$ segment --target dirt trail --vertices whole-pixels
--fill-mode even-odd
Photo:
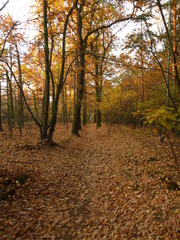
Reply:
[[[37,140],[34,133],[30,136],[23,139],[21,144],[17,145],[17,137],[10,141],[1,136],[1,186],[3,181],[13,179],[7,188],[13,188],[16,192],[4,200],[0,201],[0,239],[47,239],[68,240],[72,239],[89,240],[149,239],[171,239],[176,240],[180,236],[179,219],[178,190],[169,190],[169,182],[178,182],[177,175],[170,149],[167,143],[160,144],[157,138],[146,131],[134,130],[122,127],[112,127],[110,134],[106,125],[97,131],[93,126],[88,126],[81,132],[81,138],[72,137],[69,130],[68,134],[62,127],[57,130],[55,138],[64,148],[53,148],[29,149],[24,147],[25,143],[30,144]],[[27,178],[24,183],[20,184],[17,176],[24,174]],[[180,149],[176,148],[177,154]]]

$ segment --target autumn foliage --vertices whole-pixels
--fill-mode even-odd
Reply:
[[[0,232],[4,239],[122,239],[179,239],[177,216],[179,212],[177,202],[177,194],[180,188],[179,183],[180,160],[179,151],[180,119],[180,54],[179,35],[180,31],[179,14],[179,2],[175,0],[155,1],[66,0],[62,1],[34,0],[30,10],[30,17],[25,21],[17,20],[5,11],[10,1],[6,0],[0,7],[0,140],[2,164],[0,175],[0,206],[4,211],[0,217]]]

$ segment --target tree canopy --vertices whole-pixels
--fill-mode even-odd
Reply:
[[[48,142],[52,142],[57,121],[72,122],[72,133],[78,136],[81,129],[81,122],[85,124],[94,120],[98,129],[101,125],[101,121],[141,125],[145,122],[146,115],[163,108],[171,108],[175,115],[179,113],[179,94],[180,90],[179,69],[179,33],[180,27],[178,18],[179,10],[178,1],[115,1],[102,0],[95,1],[81,0],[61,1],[35,0],[31,10],[31,18],[25,23],[14,21],[12,16],[3,13],[3,9],[7,8],[9,0],[0,7],[1,18],[0,39],[0,62],[2,89],[2,101],[6,103],[1,110],[3,120],[7,115],[10,130],[17,123],[21,130],[25,122],[33,120],[39,127],[41,139]],[[27,32],[29,28],[36,29],[36,34],[27,38]],[[178,121],[175,127],[179,128]]]

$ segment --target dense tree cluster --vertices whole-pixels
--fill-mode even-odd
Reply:
[[[101,1],[80,0],[60,1],[36,0],[32,9],[33,17],[26,24],[38,29],[38,33],[30,40],[24,37],[18,27],[21,23],[15,22],[12,17],[1,14],[2,9],[6,7],[8,0],[0,9],[0,71],[1,75],[0,88],[0,129],[3,129],[2,124],[8,123],[9,130],[12,136],[13,128],[18,125],[21,136],[24,125],[33,121],[39,126],[41,140],[49,143],[53,143],[53,135],[57,121],[62,121],[68,128],[68,122],[72,122],[72,133],[78,136],[81,129],[81,123],[95,122],[98,129],[101,125],[101,121],[111,123],[122,123],[131,124],[135,127],[144,123],[156,126],[158,130],[162,129],[163,133],[169,131],[177,131],[180,127],[180,101],[179,94],[180,90],[179,67],[179,39],[180,27],[178,17],[180,9],[179,3],[175,0],[161,1],[135,1],[131,0],[123,1],[111,1],[107,0]],[[124,41],[119,43],[119,39],[123,30],[130,25],[133,30],[127,34]]]

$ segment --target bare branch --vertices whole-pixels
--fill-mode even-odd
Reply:
[[[84,38],[84,40],[85,44],[86,44],[89,37],[93,34],[101,30],[109,28],[118,23],[126,21],[133,19],[134,11],[134,7],[133,10],[130,16],[125,18],[120,19],[116,19],[116,20],[106,25],[103,25],[97,28],[92,30],[93,31],[88,32]]]
[[[9,0],[7,0],[0,9],[1,12],[9,2]]]
[[[17,23],[16,21],[10,29],[4,40],[3,46],[1,52],[0,53],[0,57],[1,57],[5,49],[5,46],[9,36],[11,33],[13,29],[17,24]]]
[[[169,44],[170,49],[172,56],[173,61],[175,70],[175,80],[177,81],[179,92],[180,90],[180,82],[179,75],[177,67],[177,59],[174,51],[173,50],[173,46],[171,40],[170,34],[168,28],[163,12],[160,0],[157,0],[157,4],[159,8],[160,13],[163,21],[167,37]]]

